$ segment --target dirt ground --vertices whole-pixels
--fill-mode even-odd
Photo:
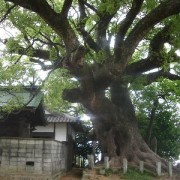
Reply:
[[[73,170],[69,172],[65,175],[60,178],[60,180],[81,180],[82,176],[82,173],[83,169],[71,169]]]
[[[96,170],[88,170],[88,174],[89,176],[88,180],[121,180],[121,178],[117,175],[116,174],[108,176],[108,177],[101,175],[97,175]],[[83,169],[73,169],[73,170],[69,172],[65,175],[60,178],[60,180],[82,180],[82,177]],[[83,179],[86,180],[86,178]]]
[[[86,170],[86,171],[89,176],[88,178],[83,178],[83,180],[123,180],[119,175],[115,174],[110,175],[108,176],[98,175],[96,170]],[[82,180],[83,173],[83,169],[71,169],[73,170],[69,172],[65,175],[60,178],[60,180]],[[178,176],[177,176],[173,178],[163,177],[159,177],[153,179],[155,180],[180,180],[180,177]]]
[[[97,170],[86,170],[87,175],[88,173],[88,178],[85,177],[82,179],[83,175],[83,169],[77,168],[75,168],[73,169],[65,175],[61,177],[60,178],[59,180],[125,180],[121,178],[118,174],[114,174],[107,176],[105,176],[97,174]],[[177,176],[173,178],[164,177],[154,178],[154,180],[180,180],[180,176],[179,175],[175,175]],[[0,177],[0,180],[8,180],[8,179]]]

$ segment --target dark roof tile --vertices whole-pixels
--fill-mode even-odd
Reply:
[[[64,114],[60,113],[52,113],[46,110],[45,112],[47,121],[49,123],[60,123],[64,122],[69,123],[75,123],[79,121],[79,118],[78,118]]]

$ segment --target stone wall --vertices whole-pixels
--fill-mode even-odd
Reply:
[[[0,138],[0,174],[13,174],[20,174],[43,175],[53,175],[61,171],[66,169],[65,158],[66,157],[65,152],[66,146],[64,143],[52,140],[46,139],[42,139],[22,138]]]

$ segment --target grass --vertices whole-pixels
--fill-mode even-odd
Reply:
[[[120,170],[117,169],[115,172],[114,169],[107,169],[103,168],[102,170],[104,171],[103,174],[104,172],[104,176],[110,176],[112,174],[116,174],[122,178],[122,179],[127,180],[153,180],[155,178],[153,174],[149,172],[145,171],[142,174],[137,168],[129,166],[128,169],[127,173],[125,174],[122,173],[122,170],[118,169]]]
[[[155,177],[151,174],[147,172],[145,172],[141,173],[140,171],[133,168],[129,168],[127,173],[121,176],[123,179],[130,180],[153,180],[154,178]]]
[[[164,174],[164,175],[160,177],[156,176],[155,171],[154,173],[145,169],[143,173],[140,172],[138,168],[139,167],[134,166],[130,166],[129,164],[128,169],[128,170],[126,174],[123,174],[123,172],[122,168],[114,168],[110,169],[112,168],[107,169],[103,167],[102,167],[99,169],[98,167],[97,170],[96,174],[103,175],[108,177],[108,175],[111,179],[111,175],[117,175],[115,176],[119,177],[124,180],[156,180],[154,179],[161,180],[168,179],[168,176]],[[102,170],[101,172],[100,174],[100,170]]]

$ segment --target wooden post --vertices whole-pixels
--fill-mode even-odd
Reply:
[[[123,161],[123,172],[124,174],[127,173],[127,168],[128,166],[127,159],[124,158]]]
[[[79,155],[78,157],[78,167],[80,167],[81,163],[81,159]]]
[[[168,162],[168,171],[169,177],[172,177],[172,162]]]
[[[144,172],[144,162],[142,161],[140,161],[139,166],[141,174],[142,173]]]
[[[108,169],[109,169],[109,157],[105,156],[104,159],[105,168]]]
[[[88,158],[89,168],[92,169],[94,168],[94,155],[88,155]]]
[[[156,169],[158,177],[159,176],[161,176],[161,162],[157,162],[156,165]]]
[[[96,141],[93,141],[92,143],[93,147],[93,151],[94,161],[95,164],[95,159],[96,147]]]

